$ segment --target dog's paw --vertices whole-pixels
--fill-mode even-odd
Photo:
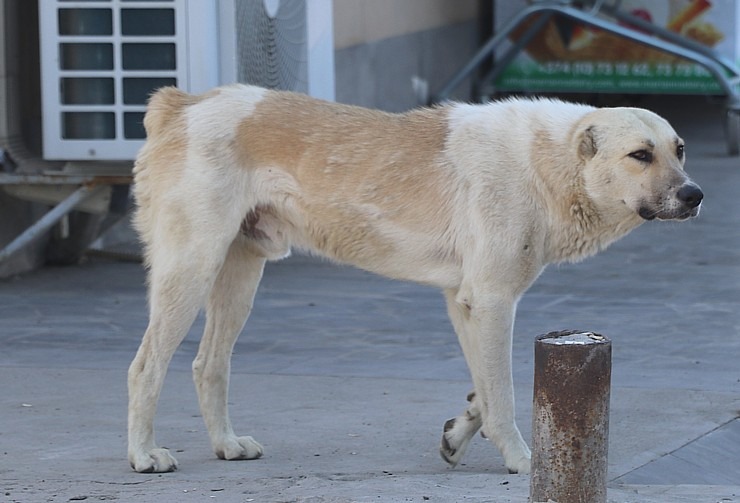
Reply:
[[[132,467],[136,472],[143,473],[160,473],[171,472],[177,470],[178,464],[175,458],[169,454],[169,450],[162,448],[156,448],[144,452],[130,455],[130,462]]]
[[[457,465],[465,452],[471,439],[476,430],[471,431],[470,425],[466,421],[462,421],[457,418],[452,418],[445,422],[443,435],[441,440],[440,451],[441,457],[453,468]]]
[[[263,455],[263,447],[250,436],[237,437],[235,436],[226,440],[220,445],[214,447],[214,451],[220,459],[229,460],[244,460],[257,459]]]
[[[529,474],[531,470],[531,457],[528,455],[519,458],[513,462],[507,462],[506,466],[510,474]]]

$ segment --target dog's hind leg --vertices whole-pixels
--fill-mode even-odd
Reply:
[[[187,268],[182,270],[161,271],[155,264],[150,275],[150,321],[136,356],[130,365],[128,377],[129,399],[128,431],[129,443],[128,456],[132,467],[138,472],[167,472],[177,469],[177,462],[166,449],[156,448],[153,423],[157,404],[168,365],[174,352],[184,338],[193,322],[204,299],[200,293],[202,286]]]
[[[204,231],[200,231],[201,240],[192,235],[176,239],[169,229],[177,229],[179,233],[188,226],[176,223],[160,226],[156,244],[150,243],[149,301],[150,305],[150,321],[138,351],[130,366],[128,376],[129,399],[128,420],[128,434],[129,440],[128,455],[131,466],[138,472],[167,472],[177,469],[177,462],[166,449],[156,447],[154,436],[154,418],[161,389],[169,363],[176,349],[185,337],[199,310],[203,305],[224,259],[230,239],[224,236],[206,236]]]
[[[264,268],[265,258],[254,253],[240,236],[232,245],[212,290],[206,309],[206,326],[198,353],[193,363],[193,376],[198,394],[201,411],[215,452],[219,458],[228,460],[241,459],[255,459],[262,455],[262,446],[249,436],[238,437],[234,432],[230,421],[227,403],[230,371],[230,362],[233,346],[251,310],[254,297]]]

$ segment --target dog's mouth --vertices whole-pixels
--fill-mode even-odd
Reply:
[[[639,208],[638,213],[640,217],[647,221],[656,220],[677,220],[681,221],[697,217],[699,214],[701,206],[700,205],[693,207],[679,206],[681,207],[670,209],[660,208],[656,209],[644,205]]]
[[[665,220],[684,220],[698,216],[704,196],[699,186],[691,182],[688,182],[681,185],[679,189],[672,196],[659,199],[658,201],[651,204],[644,201],[639,207],[638,214],[644,219],[649,221],[654,219]]]

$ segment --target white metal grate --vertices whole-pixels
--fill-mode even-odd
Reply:
[[[74,160],[131,160],[145,138],[142,121],[148,96],[154,89],[167,85],[181,85],[186,82],[187,64],[185,36],[186,28],[185,0],[76,0],[39,0],[41,45],[44,152],[45,159]]]
[[[145,135],[142,123],[148,97],[153,90],[166,85],[175,85],[190,93],[200,93],[220,84],[238,81],[303,92],[325,99],[334,100],[332,0],[39,0],[41,44],[44,158],[50,160],[132,160],[143,143]]]

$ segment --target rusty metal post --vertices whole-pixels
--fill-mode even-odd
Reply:
[[[546,502],[569,503],[606,503],[609,404],[611,369],[611,340],[592,332],[564,331],[537,336],[535,343],[535,359],[532,460],[530,499],[532,503]]]

